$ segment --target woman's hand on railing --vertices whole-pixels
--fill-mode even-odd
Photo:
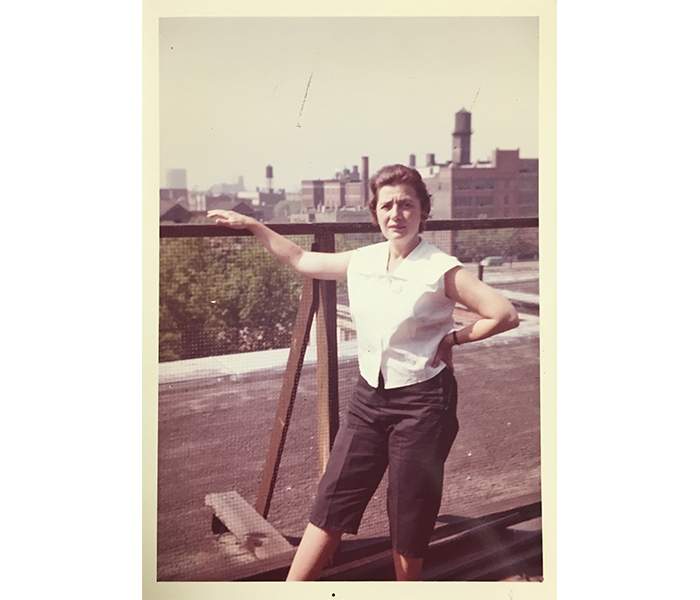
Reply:
[[[217,209],[208,211],[207,218],[215,219],[215,224],[222,225],[235,229],[247,229],[259,222],[256,219],[240,213],[230,210]]]
[[[214,219],[217,224],[236,229],[248,229],[267,250],[277,259],[283,263],[288,265],[303,276],[326,280],[341,280],[345,278],[352,251],[338,253],[305,251],[294,242],[286,238],[255,219],[234,211],[217,209],[208,212],[206,217]]]

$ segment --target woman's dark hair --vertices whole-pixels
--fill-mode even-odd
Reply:
[[[414,169],[401,164],[386,165],[377,171],[370,180],[371,199],[369,204],[372,220],[375,225],[378,224],[376,216],[377,199],[379,188],[389,185],[394,186],[403,184],[411,187],[420,201],[421,209],[421,222],[419,230],[421,233],[424,229],[424,224],[430,213],[431,207],[431,198],[419,172]]]

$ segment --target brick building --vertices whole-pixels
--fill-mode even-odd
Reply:
[[[462,108],[455,116],[455,128],[452,134],[452,160],[441,164],[436,163],[434,154],[427,154],[425,167],[416,167],[425,180],[427,188],[433,199],[433,217],[437,219],[462,218],[493,218],[538,216],[538,159],[521,158],[518,150],[495,149],[490,160],[471,162],[470,151],[471,133],[471,114]],[[410,162],[415,162],[411,156]]]
[[[308,213],[315,212],[335,212],[342,208],[361,208],[366,206],[368,202],[369,178],[369,168],[368,157],[364,156],[362,160],[362,174],[355,164],[351,170],[345,169],[336,173],[334,178],[330,179],[302,180],[301,184],[302,204],[304,211]]]
[[[521,158],[518,150],[494,150],[490,160],[471,161],[471,113],[462,109],[455,114],[455,125],[452,135],[452,160],[437,164],[434,153],[426,154],[425,166],[417,166],[414,154],[410,154],[408,164],[420,172],[433,199],[432,218],[437,219],[463,218],[467,219],[538,216],[538,158]],[[345,208],[365,208],[369,201],[369,164],[366,155],[362,160],[362,173],[355,165],[352,171],[337,172],[334,179],[302,180],[302,206],[306,213],[319,212],[332,213]]]

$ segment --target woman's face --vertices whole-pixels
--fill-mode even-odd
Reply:
[[[387,185],[380,188],[377,194],[376,218],[381,231],[385,238],[390,241],[411,241],[418,235],[421,222],[421,206],[420,201],[411,185],[400,184],[395,186]]]

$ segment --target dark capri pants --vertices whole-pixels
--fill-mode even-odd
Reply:
[[[381,374],[378,389],[373,388],[360,376],[345,419],[336,437],[311,513],[310,522],[322,529],[356,534],[366,507],[388,467],[387,507],[393,548],[404,556],[421,558],[425,555],[440,506],[442,494],[444,464],[459,428],[456,415],[457,386],[452,370],[446,368],[430,380],[395,389],[384,389]]]

